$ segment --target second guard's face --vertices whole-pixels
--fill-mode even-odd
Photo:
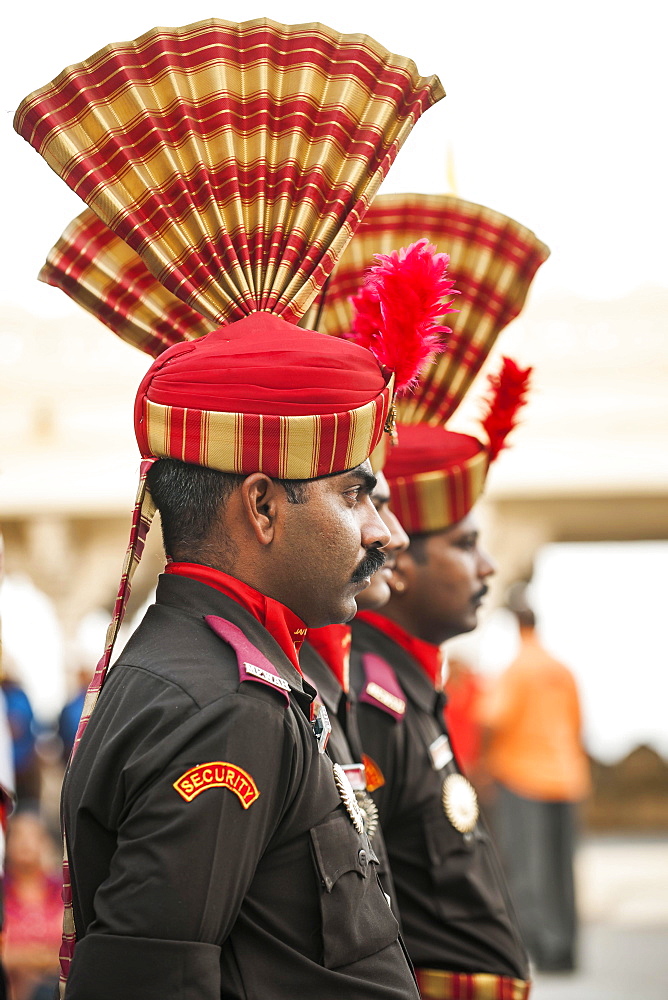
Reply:
[[[376,474],[377,484],[371,496],[372,501],[381,519],[390,533],[390,540],[384,549],[386,556],[386,564],[372,576],[370,585],[357,596],[356,601],[359,610],[382,608],[391,597],[390,583],[398,554],[407,549],[409,542],[407,534],[390,508],[391,499],[389,485],[382,471]]]
[[[424,542],[425,562],[412,560],[410,550],[400,559],[410,559],[410,596],[412,613],[419,628],[415,631],[425,640],[439,644],[447,639],[476,628],[478,612],[488,588],[487,581],[494,571],[494,566],[490,558],[480,547],[478,523],[470,512],[467,516],[446,530],[429,535]]]
[[[390,533],[376,511],[371,498],[376,481],[368,461],[349,472],[317,480],[307,486],[308,499],[305,504],[288,505],[284,548],[292,595],[290,606],[310,628],[351,620],[357,609],[355,599],[359,593],[368,587],[372,576],[384,562],[384,554],[379,550],[390,541]]]

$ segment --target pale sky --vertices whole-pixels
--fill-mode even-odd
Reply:
[[[567,0],[551,6],[531,0],[467,0],[379,5],[345,0],[329,5],[295,0],[229,3],[119,0],[102,6],[80,0],[48,5],[39,0],[38,4],[13,4],[3,18],[2,144],[4,241],[0,300],[48,316],[73,310],[63,293],[37,284],[35,277],[49,249],[83,204],[12,129],[12,116],[22,97],[48,82],[68,64],[85,59],[104,44],[134,38],[156,24],[180,25],[215,15],[238,21],[264,15],[289,24],[318,19],[339,30],[368,32],[389,49],[415,59],[421,74],[438,73],[449,96],[427,113],[410,136],[390,172],[383,190],[445,192],[448,149],[453,153],[458,195],[503,211],[530,227],[553,249],[550,261],[539,271],[533,295],[563,290],[595,299],[612,299],[649,284],[668,286],[668,207],[665,190],[668,175],[666,9],[654,0]]]

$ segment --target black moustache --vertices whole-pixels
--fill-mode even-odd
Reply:
[[[366,555],[352,576],[352,583],[361,583],[368,577],[372,576],[386,563],[386,555],[382,551],[375,549],[371,549]]]

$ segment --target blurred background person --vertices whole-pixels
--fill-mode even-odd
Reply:
[[[86,692],[92,676],[92,672],[88,664],[81,664],[77,672],[75,681],[76,689],[61,711],[58,718],[57,729],[62,745],[61,752],[63,763],[67,763],[73,746],[84,703]]]
[[[590,793],[589,762],[582,743],[580,702],[573,673],[543,648],[537,635],[535,615],[527,602],[525,585],[512,587],[508,603],[519,624],[520,648],[518,656],[479,700],[479,719],[485,730],[484,766],[495,783],[494,820],[498,842],[525,943],[538,970],[551,972],[572,971],[576,965],[577,922],[573,871],[576,825],[576,805]]]
[[[61,880],[58,868],[56,847],[44,823],[37,813],[25,810],[19,813],[9,821],[5,869],[5,921],[3,947],[3,962],[7,974],[12,1000],[36,1000],[53,995],[58,978],[58,956],[61,939],[63,908],[61,897]]]
[[[35,718],[29,697],[21,685],[14,677],[8,656],[4,659],[1,685],[12,742],[16,797],[18,802],[24,805],[38,804],[40,795],[40,769],[36,746]]]

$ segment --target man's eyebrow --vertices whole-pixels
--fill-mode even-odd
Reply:
[[[375,503],[381,505],[389,504],[391,499],[389,492],[385,491],[379,491],[378,489],[374,489],[372,497]]]
[[[363,492],[370,496],[377,486],[377,480],[374,474],[361,467],[359,467],[354,469],[350,470],[349,475],[356,478],[358,481],[361,480],[361,487]]]
[[[479,537],[479,529],[471,529],[464,532],[460,535],[460,539],[465,540],[470,540],[477,541]]]

